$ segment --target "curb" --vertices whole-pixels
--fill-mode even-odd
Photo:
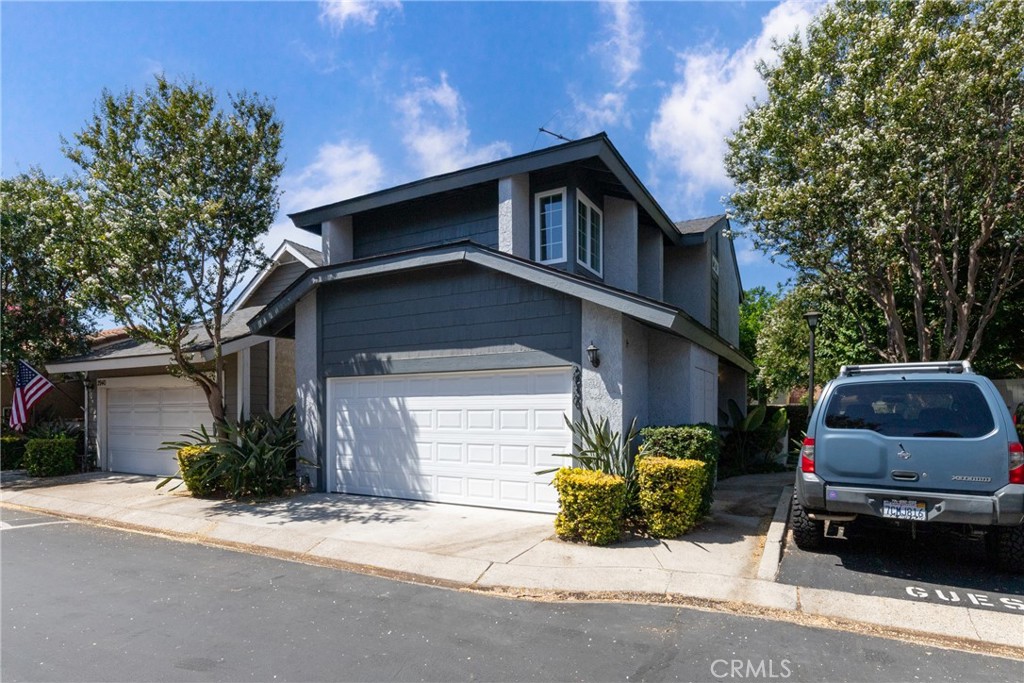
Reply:
[[[758,568],[757,579],[775,582],[781,561],[785,534],[790,512],[794,485],[784,487],[766,536],[764,551]]]

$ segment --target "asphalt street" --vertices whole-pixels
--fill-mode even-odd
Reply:
[[[98,527],[4,509],[0,514],[0,601],[0,679],[6,681],[275,681],[650,680],[925,681],[929,680],[1004,681],[1024,679],[1022,662],[747,617],[681,608],[623,604],[549,603],[504,599],[422,586]]]
[[[987,560],[983,541],[969,539],[947,531],[923,531],[914,538],[908,529],[890,529],[881,527],[855,528],[849,540],[841,538],[827,539],[824,548],[814,552],[800,551],[790,537],[783,556],[777,580],[786,584],[948,605],[990,609],[1024,616],[1024,576],[997,571]]]

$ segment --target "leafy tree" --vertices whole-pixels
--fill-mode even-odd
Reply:
[[[869,335],[871,330],[884,330],[879,314],[863,299],[855,299],[853,307],[826,297],[822,288],[817,285],[801,285],[789,291],[766,315],[758,337],[755,363],[758,367],[758,378],[771,393],[784,392],[807,385],[809,362],[809,331],[803,314],[812,308],[818,310],[822,315],[815,333],[815,373],[822,383],[837,375],[841,366],[845,364],[872,362],[873,353],[862,340],[861,325]],[[857,321],[858,316],[875,318]]]
[[[841,302],[858,315],[857,297],[863,297],[881,314],[886,338],[873,340],[870,328],[862,327],[862,342],[877,356],[889,361],[975,358],[982,350],[984,335],[1006,301],[1022,289],[1024,281],[1024,39],[1024,3],[1013,0],[987,2],[840,0],[825,8],[808,30],[805,43],[796,37],[776,46],[777,65],[759,64],[768,98],[749,109],[730,141],[725,165],[738,188],[729,200],[738,218],[753,228],[758,247],[792,262],[802,281],[821,284],[827,300]]]
[[[229,110],[218,109],[214,92],[195,83],[175,84],[161,76],[141,94],[130,90],[118,96],[104,90],[91,120],[74,137],[74,144],[64,140],[65,154],[81,168],[80,181],[85,203],[85,225],[70,267],[87,275],[83,284],[90,297],[138,339],[168,347],[172,357],[171,371],[196,383],[205,391],[213,417],[220,423],[225,418],[222,337],[227,297],[249,268],[261,266],[265,259],[256,240],[269,228],[278,208],[277,180],[282,168],[278,159],[281,143],[281,126],[270,103],[256,95],[231,95]],[[210,368],[191,352],[197,342],[213,344],[214,359]]]
[[[744,296],[739,309],[739,332],[740,350],[749,358],[754,359],[757,354],[757,340],[767,315],[778,303],[780,299],[779,294],[769,292],[765,287],[759,286],[744,292]],[[765,394],[765,386],[757,374],[750,374],[748,378],[748,391],[750,395],[761,397]]]
[[[42,372],[45,362],[86,351],[85,337],[92,330],[92,322],[80,293],[80,278],[64,272],[54,265],[60,252],[66,250],[69,239],[81,229],[81,207],[66,183],[50,180],[37,170],[16,177],[0,179],[0,195],[3,199],[3,210],[0,217],[0,299],[3,309],[0,339],[3,373],[12,378],[17,360],[25,360]]]

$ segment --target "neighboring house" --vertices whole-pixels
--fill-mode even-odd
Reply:
[[[537,470],[567,463],[553,455],[571,451],[572,437],[562,418],[576,419],[586,411],[609,419],[613,430],[625,432],[635,416],[638,426],[716,422],[729,397],[745,406],[746,374],[754,368],[738,349],[738,308],[742,291],[728,221],[724,216],[676,223],[669,218],[602,133],[589,138],[423,180],[291,215],[295,226],[322,236],[325,266],[308,271],[249,322],[253,334],[295,340],[297,403],[302,455],[320,466],[307,472],[320,490],[554,512],[557,495]]]
[[[111,330],[98,335],[89,354],[46,364],[48,373],[84,373],[90,452],[96,452],[99,467],[109,471],[157,475],[173,474],[178,469],[171,453],[160,450],[160,445],[204,424],[210,430],[213,421],[204,392],[192,382],[169,374],[170,353],[162,346],[132,341],[124,330]],[[225,400],[229,417],[246,416],[262,413],[279,414],[295,402],[294,344],[289,340],[251,334],[245,323],[310,267],[322,266],[321,252],[287,241],[276,252],[229,309],[222,326],[223,352],[225,356]],[[201,341],[194,348],[205,360],[213,361],[213,346],[199,325],[193,331]]]

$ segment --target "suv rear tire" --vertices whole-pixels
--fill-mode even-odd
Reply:
[[[991,546],[993,550],[995,562],[998,569],[1011,573],[1024,574],[1024,525],[1014,527],[1002,527],[991,529],[987,534],[995,534]]]
[[[794,540],[798,548],[802,550],[815,550],[820,548],[824,542],[824,522],[810,519],[795,494],[792,503],[791,526]]]

